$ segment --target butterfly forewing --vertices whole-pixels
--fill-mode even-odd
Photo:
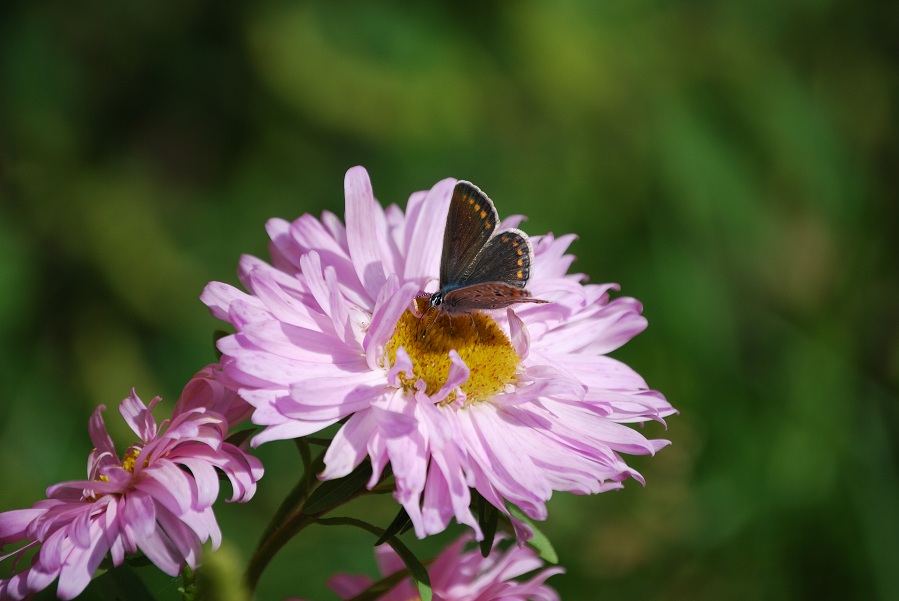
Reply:
[[[481,252],[461,277],[459,283],[464,286],[471,286],[482,283],[491,282],[503,282],[517,289],[524,289],[530,276],[530,271],[533,252],[527,236],[519,230],[515,229],[499,231],[483,248]]]
[[[447,219],[440,268],[440,287],[457,282],[464,276],[466,270],[490,238],[497,226],[498,217],[492,201],[477,187],[466,181],[459,181],[454,188]]]

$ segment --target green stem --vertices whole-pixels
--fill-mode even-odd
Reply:
[[[351,525],[367,531],[385,540],[392,548],[404,563],[416,584],[422,601],[431,601],[432,593],[429,575],[425,566],[396,536],[385,536],[385,530],[361,520],[350,517],[339,517],[335,518],[318,519],[317,523],[324,525]]]
[[[324,450],[313,461],[308,443],[300,438],[296,442],[304,467],[303,477],[284,499],[264,531],[245,572],[245,580],[251,591],[255,591],[255,587],[264,570],[274,556],[289,540],[309,523],[310,517],[302,514],[302,509],[309,496],[318,485],[314,475],[316,468],[323,466]]]
[[[311,523],[315,523],[317,518],[298,512],[280,526],[267,531],[267,535],[262,539],[248,565],[245,575],[245,580],[250,591],[254,591],[263,572],[274,556],[290,539]]]
[[[314,507],[322,507],[318,511],[310,512],[305,509],[311,498],[311,494],[322,485],[312,476],[323,464],[324,451],[315,460],[310,462],[305,443],[297,443],[306,466],[304,476],[289,494],[266,529],[255,551],[248,564],[245,574],[245,581],[250,591],[253,592],[263,572],[274,556],[290,539],[306,527],[337,507],[345,504],[365,494],[372,494],[363,487],[364,481],[359,481],[356,485],[360,487],[332,502],[313,502]],[[390,471],[386,470],[382,478],[388,477]],[[356,471],[363,470],[362,465]]]

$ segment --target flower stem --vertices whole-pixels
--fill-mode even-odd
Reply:
[[[320,518],[332,510],[366,494],[373,494],[365,486],[371,475],[372,468],[367,460],[343,478],[320,483],[311,475],[322,468],[324,452],[310,462],[308,445],[298,440],[298,447],[305,466],[304,475],[288,495],[265,530],[249,563],[244,578],[250,592],[254,591],[263,571],[277,552],[294,536],[311,523],[331,523]],[[384,469],[379,484],[391,475],[390,469]],[[351,518],[343,518],[354,524]],[[379,535],[385,531],[378,529]]]
[[[313,474],[323,467],[324,450],[312,461],[309,446],[305,441],[299,438],[296,442],[304,467],[304,473],[300,480],[288,494],[270,521],[263,533],[245,572],[245,581],[252,592],[262,573],[275,554],[283,547],[286,542],[310,523],[311,517],[301,512],[312,491],[319,485]]]
[[[267,531],[267,536],[263,537],[248,565],[245,574],[245,580],[250,590],[254,591],[263,572],[274,556],[289,540],[307,526],[315,522],[317,518],[298,512],[283,524]]]

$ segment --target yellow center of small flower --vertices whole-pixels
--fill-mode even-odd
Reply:
[[[131,447],[127,452],[124,459],[122,463],[122,467],[127,471],[133,473],[137,458],[141,450],[140,448],[136,447]]]
[[[451,317],[445,314],[434,320],[434,309],[429,313],[420,318],[407,310],[398,321],[394,334],[386,346],[387,355],[391,366],[396,362],[396,353],[399,347],[403,347],[410,357],[413,367],[413,376],[399,375],[403,388],[410,392],[414,390],[414,384],[421,378],[426,385],[425,393],[432,396],[446,383],[451,363],[448,353],[454,348],[470,370],[469,379],[460,387],[466,398],[466,405],[487,400],[515,381],[520,360],[508,338],[493,319],[481,313]],[[427,311],[427,298],[416,299],[420,311]],[[452,403],[456,396],[454,392],[441,402],[447,404]],[[428,321],[433,322],[425,334]]]
[[[133,473],[137,458],[141,450],[139,447],[131,447],[126,453],[124,460],[122,462],[122,468],[131,473]],[[97,480],[104,482],[109,482],[109,478],[102,474],[97,477]]]

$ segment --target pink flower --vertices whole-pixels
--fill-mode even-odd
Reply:
[[[463,536],[443,551],[428,568],[434,601],[558,601],[559,597],[545,582],[550,576],[565,572],[562,567],[554,567],[542,570],[527,581],[512,580],[543,567],[543,562],[530,547],[513,545],[503,551],[496,545],[487,557],[483,557],[478,549],[464,551],[465,545],[471,540],[471,536]],[[330,578],[329,587],[343,599],[350,599],[363,592],[375,582],[366,576],[338,575]],[[375,548],[380,572],[384,577],[405,569],[405,565],[389,545],[383,544]],[[406,579],[383,596],[379,597],[379,601],[406,601],[419,598],[414,582],[410,579]]]
[[[323,480],[344,477],[368,456],[374,468],[370,486],[375,485],[388,461],[396,480],[395,498],[407,510],[419,538],[444,530],[452,517],[481,533],[470,509],[470,486],[505,513],[507,500],[535,519],[546,519],[545,504],[555,490],[592,494],[621,487],[624,479],[641,477],[623,461],[620,453],[652,454],[669,442],[649,439],[624,424],[658,420],[676,411],[630,367],[606,355],[647,327],[638,302],[630,297],[610,299],[614,284],[587,285],[583,275],[566,273],[574,258],[565,252],[575,236],[533,236],[534,256],[528,290],[548,304],[522,304],[504,313],[464,315],[436,321],[425,336],[412,300],[423,291],[436,290],[444,226],[455,180],[448,179],[410,197],[405,213],[393,204],[385,210],[375,200],[366,170],[356,166],[346,174],[346,226],[333,214],[325,212],[320,220],[306,214],[291,223],[274,218],[267,223],[273,266],[248,255],[240,260],[239,277],[250,295],[224,283],[209,283],[201,297],[215,316],[232,324],[237,332],[218,341],[226,380],[254,407],[252,421],[265,427],[252,443],[306,436],[348,417],[326,452]],[[519,215],[502,221],[500,228],[514,227],[523,219]],[[530,536],[526,526],[514,519],[520,537]]]
[[[158,426],[150,412],[161,399],[156,396],[147,408],[134,392],[119,405],[119,411],[139,440],[120,459],[102,420],[100,405],[90,420],[90,437],[95,446],[88,460],[88,480],[60,483],[47,489],[48,499],[36,503],[32,508],[0,513],[0,544],[27,543],[1,559],[14,558],[14,564],[26,550],[39,546],[31,566],[0,582],[0,599],[22,599],[59,579],[57,595],[68,600],[81,593],[104,558],[110,556],[113,565],[121,565],[126,555],[141,552],[164,572],[175,577],[185,565],[198,566],[202,544],[211,538],[213,549],[220,545],[221,535],[211,506],[219,494],[219,470],[229,478],[233,491],[231,502],[250,500],[263,470],[259,461],[225,440],[229,426],[224,414],[239,415],[243,404],[234,394],[213,379],[213,368],[206,368],[187,384],[171,418]]]

